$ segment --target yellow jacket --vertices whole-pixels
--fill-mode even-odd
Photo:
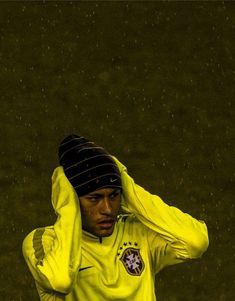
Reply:
[[[62,167],[56,167],[52,177],[52,203],[57,215],[57,220],[53,226],[39,228],[31,232],[25,239],[23,243],[23,254],[34,278],[41,301],[104,301],[113,300],[138,301],[142,300],[151,301],[156,300],[155,293],[155,274],[166,266],[182,262],[191,259],[200,257],[208,247],[208,235],[205,223],[196,219],[174,207],[166,205],[158,196],[151,194],[135,183],[127,173],[126,168],[115,158],[121,172],[122,183],[123,187],[122,208],[129,214],[120,215],[111,236],[100,239],[82,230],[79,200],[75,191],[66,177]]]

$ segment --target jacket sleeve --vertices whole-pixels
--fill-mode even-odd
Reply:
[[[79,201],[75,191],[66,177],[61,166],[55,169],[52,178],[52,204],[57,215],[57,219],[53,227],[40,228],[32,232],[24,239],[23,246],[23,254],[33,276],[38,285],[48,291],[54,291],[65,294],[69,293],[73,286],[74,281],[81,262],[81,239],[82,231]]]
[[[128,175],[125,167],[115,158],[114,159],[120,169],[123,189],[123,194],[122,207],[124,211],[134,213],[141,222],[150,229],[149,242],[151,248],[153,248],[154,242],[161,241],[158,246],[161,246],[161,252],[167,258],[164,265],[174,264],[186,260],[201,257],[208,247],[209,243],[207,228],[205,223],[194,218],[188,214],[183,212],[176,207],[170,206],[161,200],[161,198],[150,193],[135,183],[133,179]],[[154,237],[153,233],[157,233]]]

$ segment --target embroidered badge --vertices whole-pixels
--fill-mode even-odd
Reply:
[[[140,253],[140,251],[139,249],[131,248],[127,248],[123,253],[121,259],[122,262],[125,268],[130,275],[136,276],[140,276],[144,269],[144,263]]]

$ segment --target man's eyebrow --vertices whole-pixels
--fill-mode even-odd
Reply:
[[[101,193],[91,193],[86,196],[91,197],[100,197],[104,195]]]
[[[111,195],[121,191],[120,188],[117,188],[113,190],[109,195]]]

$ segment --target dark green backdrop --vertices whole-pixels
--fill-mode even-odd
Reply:
[[[0,296],[1,301],[27,301],[38,300],[33,281],[21,254],[22,239],[35,227],[51,224],[56,220],[50,204],[51,174],[58,163],[57,146],[64,136],[72,132],[89,137],[115,155],[127,166],[131,174],[139,184],[159,195],[169,204],[174,205],[198,218],[206,220],[210,237],[210,247],[201,260],[167,268],[158,275],[156,288],[159,301],[233,301],[235,296],[234,269],[235,240],[234,231],[234,119],[235,59],[235,2],[179,2],[91,1],[87,2],[11,1],[0,3],[0,27],[1,35],[0,58],[0,85],[1,89],[0,116],[1,125],[0,132],[0,185],[1,216],[0,223],[0,269],[1,273]]]

